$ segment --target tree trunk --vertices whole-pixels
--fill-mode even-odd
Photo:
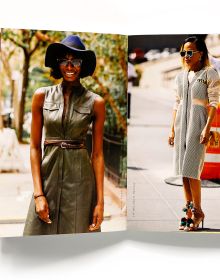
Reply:
[[[3,129],[3,125],[2,112],[2,98],[1,85],[0,86],[0,130]]]
[[[25,100],[27,88],[28,86],[29,74],[28,70],[29,70],[30,59],[30,55],[24,51],[24,56],[25,56],[23,68],[23,73],[22,90],[20,104],[19,108],[19,112],[18,129],[18,141],[21,142],[22,142],[23,128],[24,119],[25,105]]]

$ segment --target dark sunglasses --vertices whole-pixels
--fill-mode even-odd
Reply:
[[[80,67],[82,64],[82,59],[75,59],[71,60],[65,59],[57,59],[57,61],[60,65],[65,66],[69,65],[67,64],[70,63],[72,67]]]
[[[200,52],[198,51],[189,50],[187,51],[180,51],[180,53],[181,57],[185,57],[186,56],[191,58],[194,54],[195,53]]]

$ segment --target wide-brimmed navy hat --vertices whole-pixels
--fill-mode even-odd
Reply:
[[[81,77],[91,76],[94,72],[96,67],[96,56],[94,52],[90,50],[86,50],[85,46],[78,35],[69,35],[59,43],[53,43],[49,45],[46,51],[45,60],[45,65],[46,67],[50,67],[52,68],[57,67],[57,58],[61,57],[67,53],[71,53],[75,54],[77,58],[82,58],[82,62],[80,76]]]

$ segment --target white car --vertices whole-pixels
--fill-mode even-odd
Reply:
[[[152,49],[150,50],[144,55],[145,59],[146,57],[148,61],[150,61],[158,59],[161,57],[161,53],[160,53],[159,49]]]

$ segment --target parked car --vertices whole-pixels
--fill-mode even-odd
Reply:
[[[152,49],[148,51],[144,56],[146,59],[150,61],[158,59],[161,57],[161,54],[159,49]]]
[[[137,64],[147,61],[146,57],[144,56],[144,52],[143,50],[139,48],[135,48],[129,55],[129,61],[133,64]]]

